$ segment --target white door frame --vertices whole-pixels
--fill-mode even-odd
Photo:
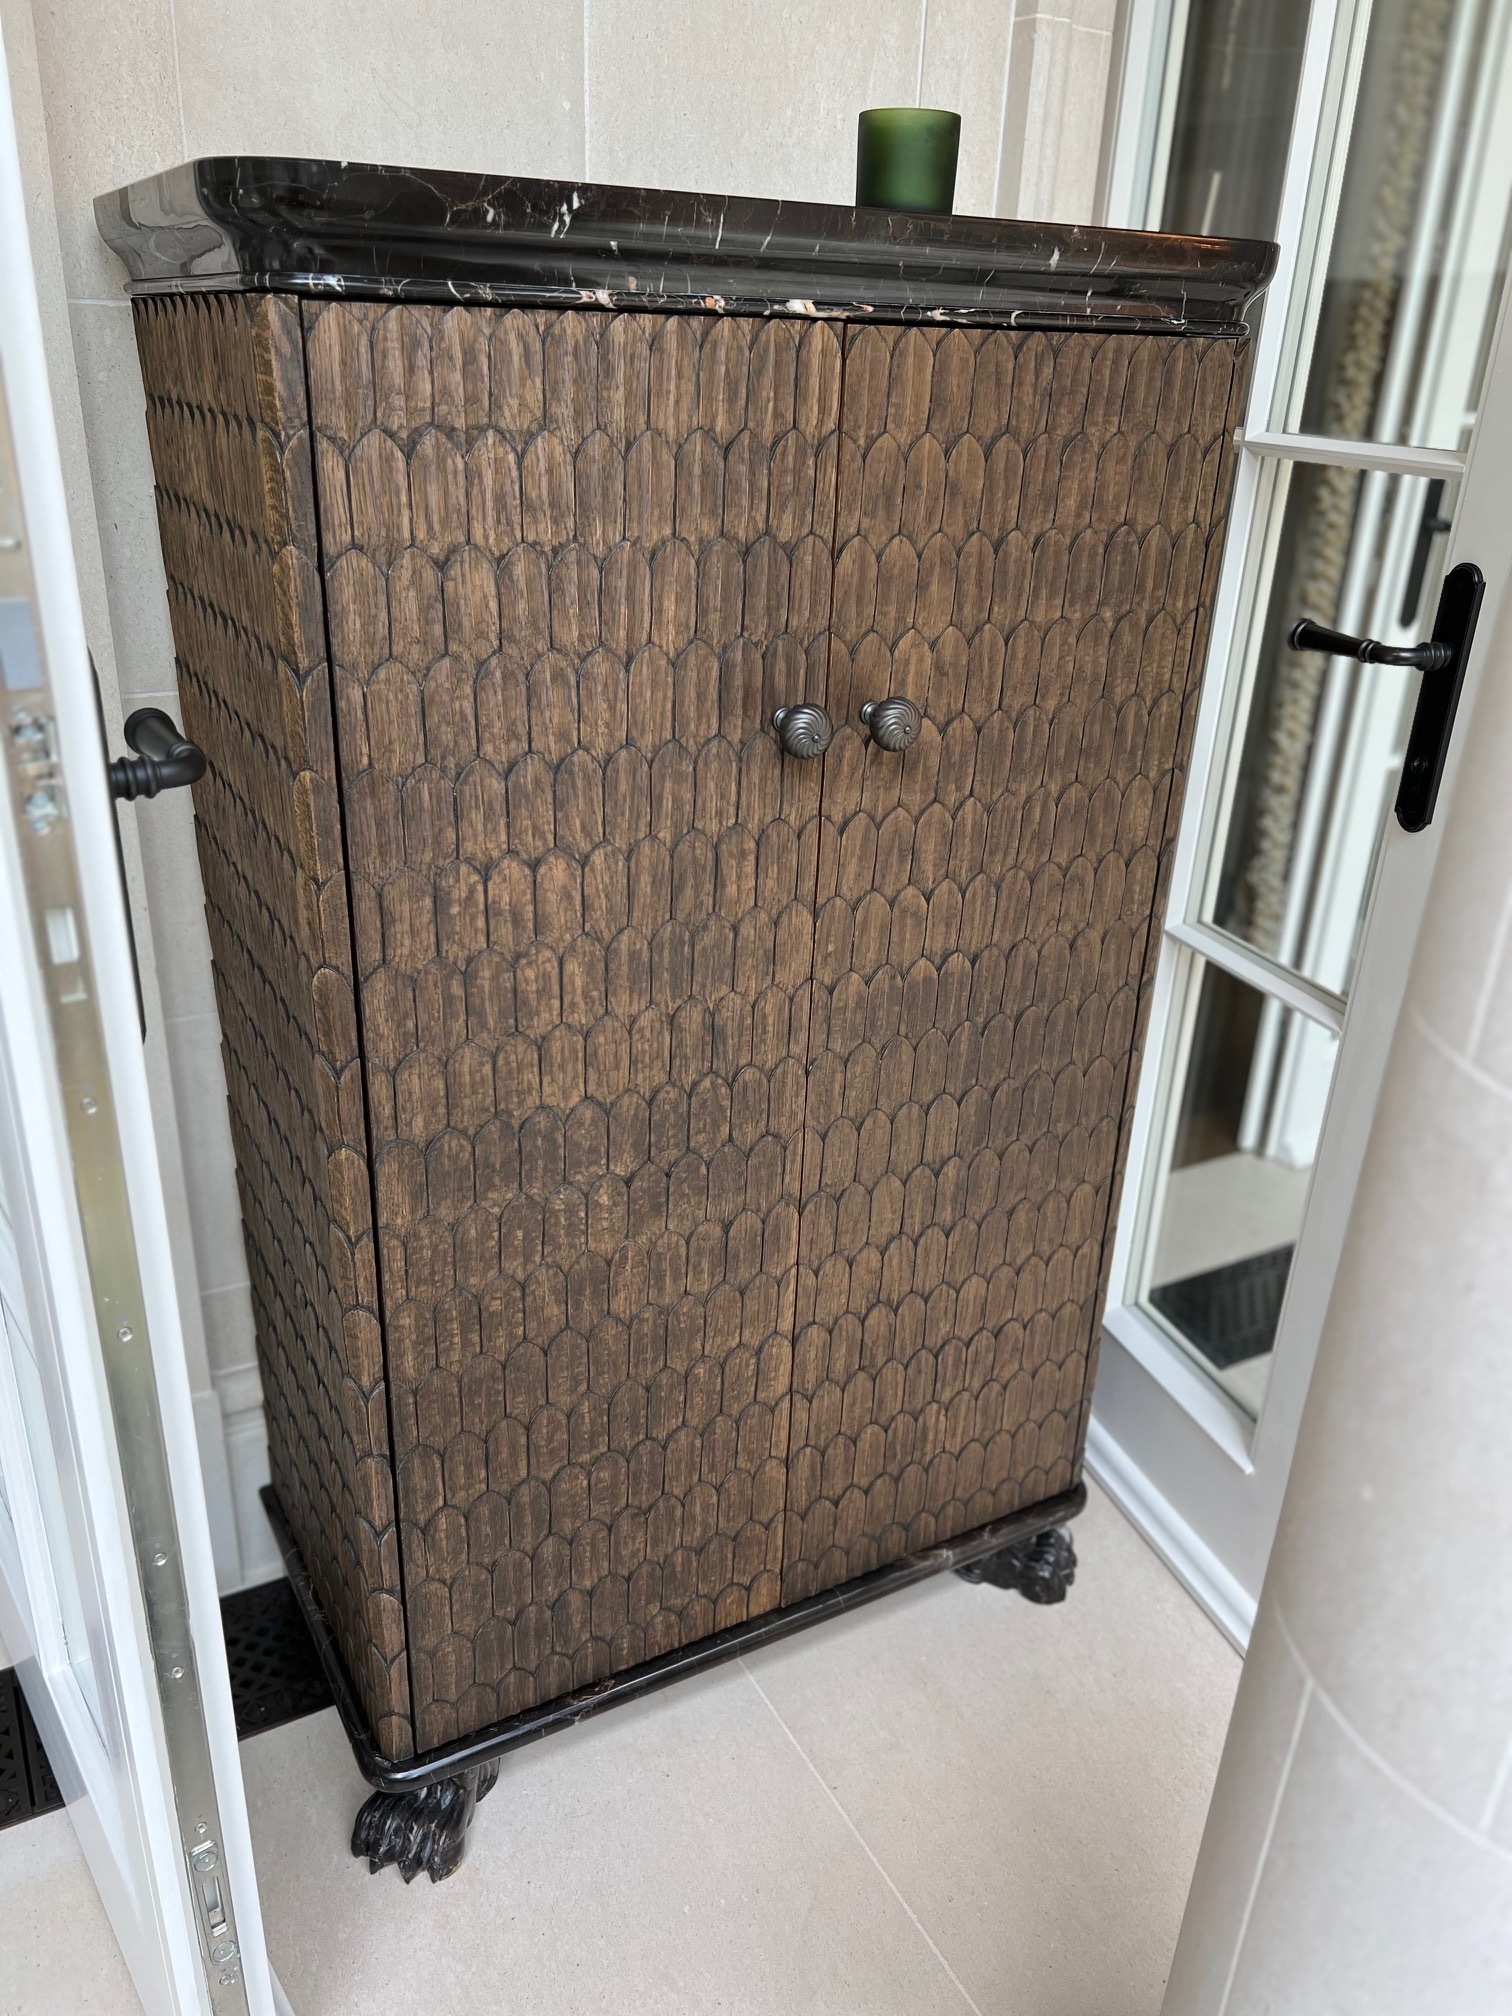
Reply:
[[[0,1447],[10,1516],[0,1507],[0,1623],[105,1907],[148,2016],[274,2016],[192,1411],[138,1017],[133,955],[53,421],[7,76],[0,51],[0,594],[8,619],[0,690],[0,1067],[5,1074],[3,1168],[9,1231],[5,1290],[25,1299],[24,1325],[0,1325]],[[58,1596],[62,1577],[76,1580],[87,1625],[90,1689],[83,1687]],[[46,1413],[22,1415],[15,1383],[17,1348],[30,1350]],[[47,1524],[41,1489],[46,1465],[66,1484],[70,1515]],[[208,1947],[234,1927],[234,1950],[212,1961]]]
[[[1348,1218],[1459,761],[1452,744],[1434,827],[1408,836],[1388,817],[1349,999],[1307,982],[1204,920],[1210,873],[1228,814],[1234,738],[1250,693],[1287,465],[1317,463],[1461,483],[1444,567],[1473,559],[1487,574],[1487,594],[1460,704],[1458,737],[1463,737],[1512,561],[1512,533],[1504,514],[1504,472],[1512,456],[1512,350],[1504,298],[1469,453],[1338,441],[1300,434],[1298,422],[1343,180],[1370,16],[1369,0],[1313,0],[1278,229],[1281,259],[1259,338],[1169,899],[1112,1268],[1087,1463],[1236,1643],[1246,1645]],[[1340,1032],[1338,1060],[1278,1330],[1266,1404],[1253,1425],[1138,1301],[1142,1261],[1157,1213],[1177,1079],[1194,1005],[1191,954],[1198,954],[1324,1029]],[[1113,161],[1139,161],[1141,142],[1133,134],[1115,144]],[[1428,632],[1438,573],[1425,584],[1420,635]]]

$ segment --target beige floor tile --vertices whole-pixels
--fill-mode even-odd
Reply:
[[[1078,1581],[1063,1606],[1036,1611],[1019,1598],[947,1576],[826,1629],[751,1656],[748,1668],[985,2016],[1152,2016],[1159,2008],[1241,1661],[1099,1491],[1077,1529]]]
[[[712,2012],[824,2012],[824,2016],[956,2016],[970,2006],[740,1668],[728,1667],[517,1754],[475,1820],[467,1864],[445,1884],[403,1886],[395,1871],[373,1877],[347,1854],[345,1835],[364,1790],[332,1712],[247,1743],[243,1755],[271,1956],[298,2016],[365,2016],[379,2008],[460,2016],[557,2016],[712,2016]]]
[[[364,1790],[332,1711],[252,1740],[242,1750],[271,1953],[298,2016],[358,2016],[378,2008],[456,2016],[716,2016],[889,2016],[1153,2016],[1158,2008],[1239,1668],[1237,1657],[1104,1498],[1097,1492],[1079,1530],[1081,1569],[1067,1604],[1050,1610],[948,1577],[518,1753],[479,1815],[463,1872],[441,1887],[369,1874],[346,1853],[346,1833]],[[0,1835],[0,2016],[134,2015],[119,1960],[62,1816]]]
[[[67,1815],[57,1811],[0,1833],[0,2016],[141,2016],[140,2007]]]

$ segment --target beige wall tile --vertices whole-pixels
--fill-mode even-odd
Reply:
[[[1000,214],[1052,221],[1086,222],[1092,219],[1106,106],[1111,37],[1053,14],[1023,16],[1014,22],[997,205]]]
[[[174,651],[159,540],[141,380],[130,308],[123,300],[119,305],[74,304],[70,315],[115,652],[117,680],[124,710],[174,689]]]
[[[0,0],[0,11],[26,199],[28,226],[55,421],[86,627],[100,675],[107,719],[111,718],[115,686],[114,661],[90,470],[74,360],[48,125],[52,107],[42,75],[30,0]]]
[[[122,268],[96,235],[92,206],[95,195],[183,158],[185,149],[175,70],[172,0],[34,0],[38,60],[46,102],[51,166],[67,290],[71,298],[118,299]]]
[[[236,1520],[238,1545],[244,1580],[250,1584],[278,1575],[282,1561],[259,1496],[270,1477],[269,1451],[259,1372],[252,1358],[251,1309],[246,1289],[222,1291],[206,1297],[206,1328],[213,1341],[225,1329],[223,1345],[228,1354],[239,1347],[249,1354],[239,1365],[228,1360],[215,1371],[216,1390],[223,1421],[223,1436]]]
[[[1065,88],[1054,129],[1054,170],[1049,186],[1049,216],[1059,221],[1090,223],[1095,215],[1104,112],[1107,100],[1112,38],[1108,32],[1077,25],[1073,28],[1067,62]]]
[[[1067,5],[1051,11],[1063,12],[1080,28],[1111,35],[1115,27],[1119,0],[1067,0]]]
[[[1072,27],[1066,20],[1039,16],[1015,18],[1011,41],[996,211],[1000,215],[1041,218],[1045,209],[1043,159],[1048,151],[1045,136],[1053,132],[1069,54]]]
[[[1476,738],[1504,748],[1512,736],[1512,598],[1506,598],[1493,626],[1490,597],[1477,642],[1485,657],[1472,715],[1461,706],[1447,787],[1440,800],[1436,823],[1448,821],[1426,911],[1434,926],[1435,957],[1418,963],[1413,976],[1413,1004],[1454,1048],[1468,1052],[1504,1083],[1512,1086],[1512,900],[1512,823],[1504,819],[1505,779],[1500,766],[1470,762],[1470,722]]]
[[[1390,1321],[1342,1325],[1315,1373],[1268,1585],[1312,1672],[1369,1744],[1422,1793],[1470,1825],[1479,1824],[1512,1727],[1512,1575],[1512,1492],[1487,1487],[1506,1468],[1507,1313],[1512,1304],[1512,1246],[1487,1247],[1478,1199],[1512,1197],[1512,1101],[1490,1096],[1407,1023],[1398,1031],[1374,1137],[1414,1142],[1414,1168],[1407,1182],[1395,1161],[1368,1163],[1355,1206],[1356,1228],[1334,1289],[1334,1311],[1390,1307]],[[1421,1540],[1424,1501],[1455,1538],[1452,1572]],[[1319,1547],[1327,1549],[1328,1574],[1316,1572]]]
[[[1498,1778],[1488,1802],[1486,1833],[1498,1845],[1512,1854],[1512,1733],[1509,1737]]]
[[[227,1287],[206,1291],[201,1297],[207,1352],[212,1374],[225,1402],[224,1384],[228,1378],[257,1379],[255,1330],[250,1288],[245,1280]],[[238,1411],[247,1405],[250,1395],[244,1383],[240,1384],[228,1411]]]
[[[1435,1817],[1377,1768],[1315,1699],[1310,1703],[1254,1901],[1224,2016],[1267,2016],[1302,2010],[1376,2016],[1489,2016],[1512,2007],[1512,1856],[1472,1841]],[[1318,1881],[1324,1867],[1335,1880]]]
[[[251,1586],[282,1574],[282,1557],[260,1501],[261,1488],[271,1479],[267,1432],[261,1404],[225,1422],[224,1436],[236,1516],[241,1570],[245,1585]]]
[[[1013,10],[1004,0],[928,0],[924,39],[921,102],[961,112],[963,122],[955,207],[961,213],[988,215],[994,212],[1007,80],[1008,49]]]
[[[167,1025],[168,1045],[201,1290],[206,1291],[246,1282],[247,1272],[227,1110],[219,1021],[213,1013],[180,1018]]]
[[[583,173],[582,8],[570,0],[432,0],[422,7],[390,0],[359,7],[327,0],[175,0],[187,146],[190,156],[220,152],[284,153],[542,176],[574,176]]]
[[[1251,1878],[1262,1857],[1271,1814],[1290,1761],[1307,1681],[1281,1633],[1262,1620],[1247,1654],[1234,1720],[1225,1746],[1220,1779],[1211,1805],[1169,1982],[1166,2007],[1171,2016],[1211,2016],[1222,2008],[1224,1990],[1243,1926]]]
[[[917,103],[921,21],[920,0],[873,0],[864,9],[797,0],[755,8],[740,0],[590,0],[588,39],[588,171],[591,179],[850,204],[854,197],[856,115],[867,106]]]
[[[144,879],[151,921],[153,956],[164,1016],[183,1017],[217,1012],[209,942],[189,794],[183,791],[165,794],[140,811],[138,822]],[[139,696],[131,705],[156,704],[181,721],[177,695]]]

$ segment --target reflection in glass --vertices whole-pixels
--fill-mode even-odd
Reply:
[[[1340,438],[1463,448],[1478,399],[1503,276],[1512,173],[1512,0],[1375,0],[1317,333],[1300,419],[1302,430]]]
[[[1281,1304],[1301,1223],[1337,1046],[1334,1034],[1258,993],[1218,968],[1194,959],[1188,972],[1196,1002],[1154,1225],[1147,1245],[1143,1300],[1211,1377],[1254,1418],[1263,1403]]]
[[[1309,11],[1308,0],[1227,0],[1222,6],[1196,1],[1189,11],[1161,221],[1162,230],[1179,233],[1272,239],[1275,235]]]
[[[1302,465],[1280,470],[1274,509],[1281,514],[1270,600],[1257,627],[1252,688],[1241,731],[1228,823],[1208,913],[1213,922],[1321,987],[1344,994],[1352,976],[1377,851],[1394,796],[1419,677],[1410,671],[1289,650],[1286,634],[1300,616],[1352,633],[1403,644],[1431,634],[1456,486],[1441,481]]]
[[[31,1491],[43,1528],[66,1659],[99,1732],[105,1732],[85,1611],[85,1591],[78,1566],[86,1543],[69,1514],[78,1510],[78,1490],[69,1491],[60,1465],[32,1325],[29,1320],[3,1175],[0,1171],[0,1351],[6,1362],[0,1366],[0,1402],[9,1383],[19,1404],[19,1427],[30,1474]],[[13,1496],[27,1489],[21,1478],[6,1478],[0,1485],[0,1498],[7,1520],[14,1517]],[[8,1126],[10,1116],[0,1087],[0,1129]]]

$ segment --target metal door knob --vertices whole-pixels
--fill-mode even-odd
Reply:
[[[822,756],[832,741],[833,728],[830,718],[823,707],[810,703],[801,703],[794,706],[776,709],[772,717],[772,725],[783,751],[790,756],[806,760]]]
[[[860,717],[877,746],[889,752],[904,752],[914,744],[920,731],[922,718],[919,709],[904,696],[891,696],[879,702],[866,702],[860,709]]]

